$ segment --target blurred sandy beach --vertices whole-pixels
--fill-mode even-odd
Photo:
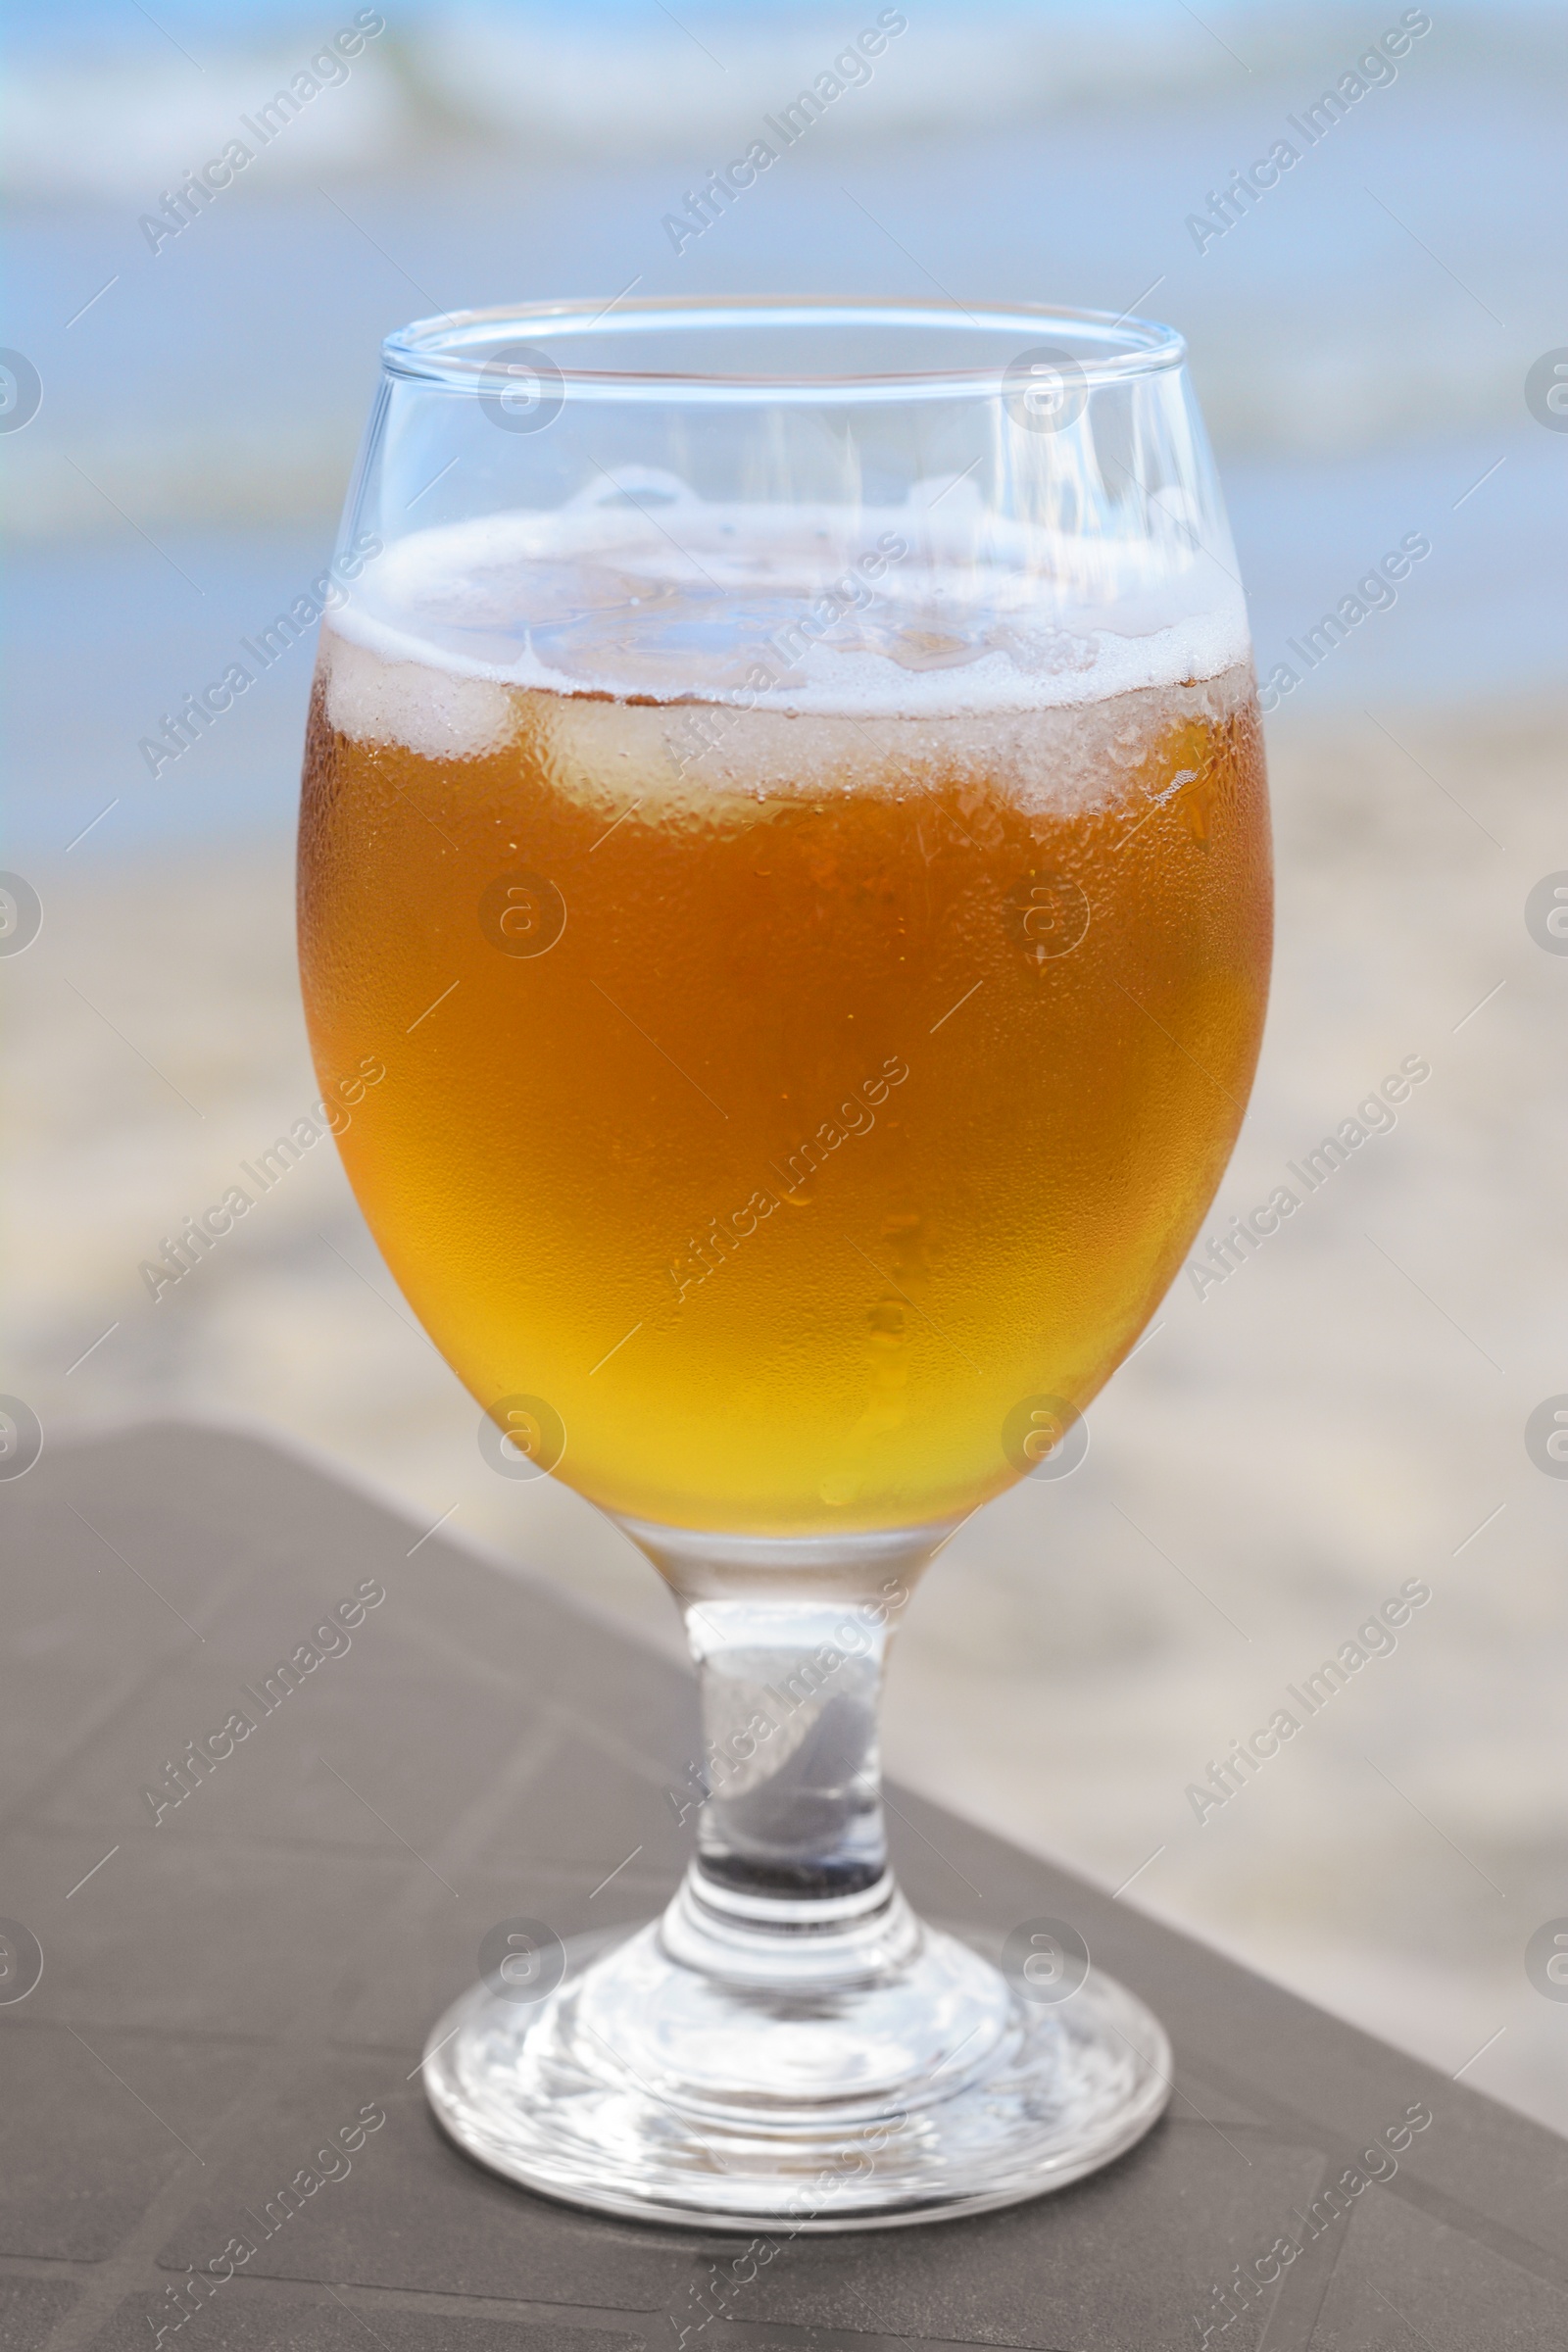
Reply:
[[[640,1556],[564,1487],[499,1481],[479,1457],[476,1413],[391,1286],[327,1143],[311,1150],[188,1278],[154,1303],[137,1270],[315,1099],[293,968],[292,816],[311,648],[296,646],[233,716],[154,782],[137,742],[324,564],[384,330],[446,306],[570,293],[857,288],[1140,307],[1182,326],[1222,467],[1264,677],[1404,532],[1427,534],[1431,558],[1275,708],[1268,724],[1280,864],[1280,948],[1259,1084],[1206,1234],[1253,1206],[1411,1056],[1431,1073],[1259,1252],[1216,1286],[1178,1281],[1145,1344],[1091,1411],[1091,1456],[1070,1480],[1023,1486],[963,1530],[936,1565],[900,1638],[887,1725],[894,1773],[1182,1924],[1471,2083],[1568,2131],[1568,2012],[1526,1979],[1527,1938],[1568,1908],[1563,1542],[1568,1491],[1525,1451],[1528,1414],[1565,1389],[1568,961],[1526,926],[1528,893],[1567,865],[1559,555],[1567,438],[1526,404],[1527,371],[1558,343],[1563,157],[1549,93],[1562,24],[1535,6],[1446,11],[1263,204],[1203,244],[1188,218],[1364,48],[1373,24],[1338,5],[1185,10],[1169,4],[910,9],[908,34],[757,199],[677,254],[661,221],[739,133],[843,40],[837,17],[585,6],[568,30],[530,8],[404,10],[236,185],[154,252],[138,220],[309,53],[323,27],[291,8],[161,6],[159,32],[84,4],[16,16],[9,345],[37,366],[43,407],[0,447],[10,530],[7,850],[44,903],[41,936],[3,965],[9,1266],[0,1387],[27,1397],[54,1443],[124,1417],[198,1413],[282,1432],[463,1534],[676,1640],[674,1613]],[[1187,1790],[1412,1578],[1432,1595],[1259,1776],[1200,1822]],[[23,1662],[48,1624],[12,1629]]]
[[[943,1554],[903,1629],[889,1696],[889,1759],[915,1786],[1061,1858],[1189,1927],[1451,2072],[1504,2028],[1469,2078],[1548,2121],[1568,2122],[1568,2063],[1557,2010],[1525,1982],[1524,1936],[1560,1907],[1568,1801],[1558,1764],[1567,1657],[1559,1605],[1564,1492],[1526,1457],[1523,1418],[1563,1377],[1543,1304],[1568,1277],[1557,1175],[1568,1148],[1567,960],[1541,953],[1520,919],[1524,888],[1562,856],[1560,780],[1568,708],[1544,704],[1377,724],[1277,717],[1270,733],[1282,884],[1279,962],[1261,1073],[1241,1145],[1205,1232],[1259,1200],[1408,1055],[1432,1074],[1273,1241],[1217,1287],[1178,1282],[1143,1347],[1091,1412],[1091,1457],[1068,1482],[1025,1485],[967,1526]],[[650,1569],[611,1525],[556,1483],[500,1481],[479,1457],[477,1410],[414,1323],[380,1261],[328,1143],[308,1152],[187,1278],[153,1303],[136,1268],[294,1123],[315,1097],[293,973],[291,850],[274,836],[233,852],[177,848],[39,881],[47,928],[16,969],[10,1054],[13,1379],[53,1432],[149,1413],[238,1416],[287,1434],[401,1496],[421,1529],[436,1521],[605,1602],[673,1644],[676,1618]],[[1200,1823],[1186,1791],[1410,1578],[1433,1597],[1253,1784]]]

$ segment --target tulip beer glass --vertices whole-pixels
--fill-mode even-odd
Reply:
[[[433,2031],[424,2081],[447,2131],[500,2173],[576,2203],[665,2222],[842,2229],[971,2212],[1073,2180],[1134,2142],[1167,2097],[1168,2045],[1143,2004],[1051,1934],[1002,1955],[917,1921],[888,1872],[879,1791],[876,1699],[893,1624],[931,1554],[967,1515],[1021,1477],[1071,1469],[1088,1442],[1083,1410],[1136,1342],[1203,1216],[1235,1140],[1260,1042],[1271,932],[1268,817],[1247,625],[1228,534],[1176,334],[1155,324],[1058,310],[719,299],[535,306],[431,320],[394,334],[346,519],[311,710],[300,847],[300,947],[313,1047],[323,1085],[378,1053],[388,1077],[339,1140],[350,1178],[390,1268],[478,1405],[493,1461],[564,1479],[624,1528],[673,1589],[702,1681],[706,1766],[695,1861],[662,1921],[567,1948],[559,1968],[494,1969]]]

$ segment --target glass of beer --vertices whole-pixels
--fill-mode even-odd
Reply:
[[[1103,2165],[1149,2130],[1169,2094],[1161,2027],[1061,1923],[1028,1922],[1001,1944],[917,1920],[889,1873],[880,1797],[877,1700],[891,1635],[930,1557],[979,1506],[1022,1478],[1070,1474],[1089,1445],[1085,1409],[1146,1327],[1209,1204],[1242,1120],[1263,1022],[1271,919],[1268,812],[1247,624],[1229,535],[1176,332],[1132,318],[1050,309],[785,299],[564,303],[442,317],[392,335],[331,577],[310,720],[300,846],[300,949],[313,1049],[324,1090],[385,1065],[339,1140],[351,1183],[392,1272],[477,1406],[480,1446],[497,1471],[564,1479],[624,1529],[672,1589],[702,1685],[703,1742],[674,1796],[695,1821],[695,1859],[663,1917],[636,1931],[565,1943],[520,1929],[431,2034],[423,2077],[441,2124],[472,2156],[538,2191],[646,2221],[823,2230],[940,2218],[1035,2195]]]

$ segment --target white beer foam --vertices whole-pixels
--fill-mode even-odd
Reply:
[[[432,760],[478,758],[501,748],[515,731],[516,704],[506,686],[475,676],[459,674],[427,657],[396,661],[328,627],[322,630],[320,658],[327,718],[336,732],[359,742],[400,745]]]
[[[388,547],[330,618],[330,716],[341,731],[365,740],[397,740],[431,756],[464,757],[496,748],[512,730],[506,687],[648,703],[708,702],[800,714],[933,718],[1038,710],[1215,677],[1250,659],[1241,592],[1223,562],[1193,548],[1191,528],[1170,518],[1158,541],[1072,538],[988,517],[956,484],[949,514],[914,505],[858,513],[847,537],[843,511],[706,506],[667,476],[640,475],[632,490],[663,501],[653,514],[626,499],[582,501],[553,512],[508,514],[412,534]]]

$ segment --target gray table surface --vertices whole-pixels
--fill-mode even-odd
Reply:
[[[733,2236],[611,2224],[510,2188],[465,2160],[430,2121],[416,2073],[429,2022],[475,1976],[478,1941],[497,1920],[527,1913],[564,1935],[648,1915],[673,1886],[690,1838],[669,1799],[696,1754],[692,1686],[677,1668],[539,1583],[508,1575],[312,1463],[244,1435],[163,1424],[46,1451],[27,1476],[0,1485],[5,1836],[0,1914],[37,1938],[44,1972],[26,1997],[0,2006],[0,2352],[165,2346],[472,2352],[730,2352],[925,2343],[1037,2347],[1043,2352],[1193,2352],[1222,2285],[1283,2237],[1302,2250],[1213,2344],[1278,2352],[1450,2352],[1568,2345],[1568,2144],[1034,1858],[897,1789],[892,1829],[903,1883],[927,1913],[1004,1931],[1041,1915],[1064,1920],[1165,2019],[1177,2051],[1176,2098],[1142,2146],[1092,2181],[1000,2214],[919,2230],[771,2240],[748,2261]],[[145,1790],[364,1582],[387,1596],[184,1800],[155,1823]],[[1312,2201],[1413,2105],[1431,2112],[1390,2178],[1312,2229]],[[365,2112],[385,2117],[329,2180],[316,2153]],[[175,2300],[183,2274],[223,2272],[234,2239],[253,2250],[229,2278]],[[276,2192],[302,2175],[319,2183],[282,2220]]]

